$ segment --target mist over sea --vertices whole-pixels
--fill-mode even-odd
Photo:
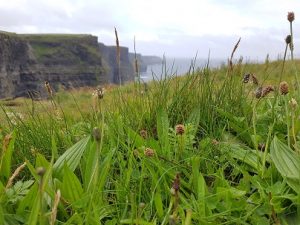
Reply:
[[[149,65],[147,67],[147,71],[141,73],[141,79],[145,81],[149,81],[153,79],[159,79],[167,74],[169,76],[183,75],[190,71],[192,69],[196,70],[198,68],[203,68],[207,66],[207,64],[211,68],[217,68],[219,67],[227,61],[224,59],[210,59],[208,64],[208,59],[183,58],[164,58],[161,63],[157,64]]]

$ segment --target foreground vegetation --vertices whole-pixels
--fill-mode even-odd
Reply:
[[[39,101],[23,100],[5,101],[1,103],[1,132],[2,148],[0,156],[0,224],[145,224],[297,224],[300,220],[300,155],[299,135],[300,127],[299,91],[296,80],[299,63],[295,61],[287,62],[283,71],[281,61],[261,65],[243,64],[241,60],[236,65],[215,70],[205,68],[191,71],[184,77],[167,77],[164,70],[161,79],[146,85],[138,82],[120,87],[106,87],[106,91],[99,89],[92,94],[87,89],[68,92],[62,91],[55,93],[48,87],[49,100]],[[281,82],[282,77],[289,82]]]
[[[298,72],[300,63],[294,60],[292,26],[295,13],[288,13],[290,32],[286,39],[284,60],[271,63],[267,59],[263,65],[243,64],[241,59],[235,65],[232,59],[240,41],[235,46],[227,66],[212,70],[207,67],[195,70],[192,65],[190,71],[183,77],[169,76],[171,72],[163,70],[160,79],[144,85],[137,76],[137,82],[119,87],[98,88],[90,95],[87,90],[54,93],[49,82],[44,85],[50,99],[38,102],[31,100],[2,101],[0,123],[2,147],[0,154],[0,224],[103,224],[107,225],[126,224],[138,224],[142,225],[167,224],[300,224],[300,121]],[[291,54],[291,61],[286,62],[288,46]],[[115,30],[118,50],[118,38]]]

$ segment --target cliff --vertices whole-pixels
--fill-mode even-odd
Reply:
[[[100,43],[99,42],[99,47],[102,57],[102,61],[104,64],[103,69],[104,67],[105,72],[108,76],[109,78],[109,82],[119,84],[120,81],[119,76],[119,67],[117,61],[117,53],[116,46],[105,46],[104,44]],[[129,49],[126,47],[120,47],[120,71],[121,83],[132,80],[134,77],[134,70],[132,61],[130,61],[129,54]]]
[[[150,65],[157,64],[161,64],[163,59],[157,56],[145,56],[141,54],[137,53],[136,56],[137,62],[138,60],[138,65],[140,72],[146,72],[147,70],[147,66]],[[129,59],[132,63],[133,64],[135,60],[135,54],[133,53],[129,53]]]
[[[0,32],[0,98],[10,97],[27,96],[29,92],[40,96],[45,94],[44,82],[48,80],[55,90],[62,84],[65,88],[88,86],[94,86],[106,83],[119,83],[119,70],[116,61],[116,48],[112,46],[107,46],[98,43],[98,38],[92,35],[60,34],[31,34],[29,35]],[[129,59],[128,48],[121,47],[121,63],[120,72],[122,83],[133,80],[134,78],[133,67]]]

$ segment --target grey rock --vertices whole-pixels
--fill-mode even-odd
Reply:
[[[98,38],[91,35],[63,34],[19,34],[4,32],[0,32],[0,98],[6,98],[24,96],[28,96],[29,93],[42,97],[47,95],[44,84],[47,80],[53,89],[57,89],[61,86],[68,88],[74,88],[86,86],[95,86],[110,83],[119,83],[119,74],[122,83],[134,80],[134,71],[132,63],[129,59],[129,55],[128,48],[124,47],[119,48],[121,51],[120,70],[116,58],[116,46],[106,46],[98,42]]]

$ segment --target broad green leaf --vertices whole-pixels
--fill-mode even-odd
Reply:
[[[76,169],[81,159],[81,158],[85,151],[89,142],[90,138],[89,136],[84,138],[71,147],[62,155],[58,158],[53,167],[54,175],[57,176],[62,176],[64,164],[66,163],[70,170],[73,171]]]
[[[112,165],[111,160],[112,162],[112,158],[115,152],[115,148],[108,153],[106,157],[100,165],[101,170],[100,171],[98,183],[97,187],[98,191],[103,192],[104,190],[105,184],[110,171],[110,169]]]
[[[48,168],[50,164],[46,159],[45,156],[39,153],[38,153],[36,157],[36,168],[41,167]]]
[[[229,154],[232,158],[237,159],[247,164],[253,168],[257,173],[258,171],[258,158],[257,154],[259,154],[259,158],[263,157],[262,156],[262,152],[257,152],[254,150],[248,148],[244,148],[240,146],[237,144],[231,144],[224,147],[224,149],[228,155]]]
[[[84,176],[84,187],[85,191],[88,191],[92,185],[92,183],[97,175],[99,167],[99,156],[96,151],[97,151],[96,143],[91,143],[93,144],[90,144],[87,154],[85,165]],[[95,182],[94,183],[95,185]]]
[[[222,116],[228,119],[228,123],[231,130],[235,131],[238,135],[239,138],[247,143],[247,144],[252,145],[252,141],[251,136],[248,130],[249,129],[246,122],[245,117],[237,117],[234,115],[228,112],[227,112],[220,108],[217,108],[217,112]]]
[[[271,152],[271,157],[276,167],[283,177],[291,178],[294,179],[299,179],[300,177],[300,160],[299,155],[298,155],[285,144],[282,142],[276,137],[274,137],[272,144],[271,142],[270,154]]]
[[[61,188],[61,191],[62,197],[69,201],[71,204],[78,200],[82,197],[83,191],[81,184],[79,180],[75,174],[65,165],[64,170],[63,180]]]
[[[161,144],[162,152],[165,155],[169,155],[170,153],[170,147],[168,134],[169,130],[169,121],[168,116],[166,111],[161,108],[160,107],[157,113],[157,131],[159,140]]]
[[[200,157],[194,157],[192,160],[192,169],[193,185],[193,189],[196,195],[199,209],[199,214],[205,216],[206,214],[205,198],[206,194],[206,184],[204,178],[200,172]]]
[[[34,200],[29,217],[27,224],[31,225],[35,225],[38,224],[38,220],[41,207],[41,196],[38,192],[35,196]]]
[[[26,165],[29,170],[30,171],[32,176],[37,180],[39,180],[39,176],[37,174],[36,170],[32,164],[31,164],[29,160],[25,159]]]
[[[25,197],[23,198],[19,204],[17,211],[17,214],[22,215],[26,213],[27,211],[25,210],[26,208],[31,209],[31,207],[33,207],[35,199],[38,194],[38,184],[36,183],[34,183],[31,187],[29,191]]]
[[[282,142],[275,136],[271,144],[270,149],[270,154],[275,166],[279,172],[283,177],[287,179],[287,182],[292,189],[299,193],[300,187],[300,156],[298,155],[291,149],[285,144]]]
[[[158,215],[159,218],[163,218],[164,215],[163,204],[160,192],[159,191],[156,191],[155,195],[154,193],[154,201],[156,209],[156,211]]]
[[[12,166],[11,164],[12,158],[12,154],[14,149],[14,145],[16,137],[16,133],[14,132],[13,131],[12,137],[7,147],[7,149],[2,149],[3,152],[0,153],[0,178],[6,177],[4,178],[7,179],[9,178],[11,174],[11,170]]]

